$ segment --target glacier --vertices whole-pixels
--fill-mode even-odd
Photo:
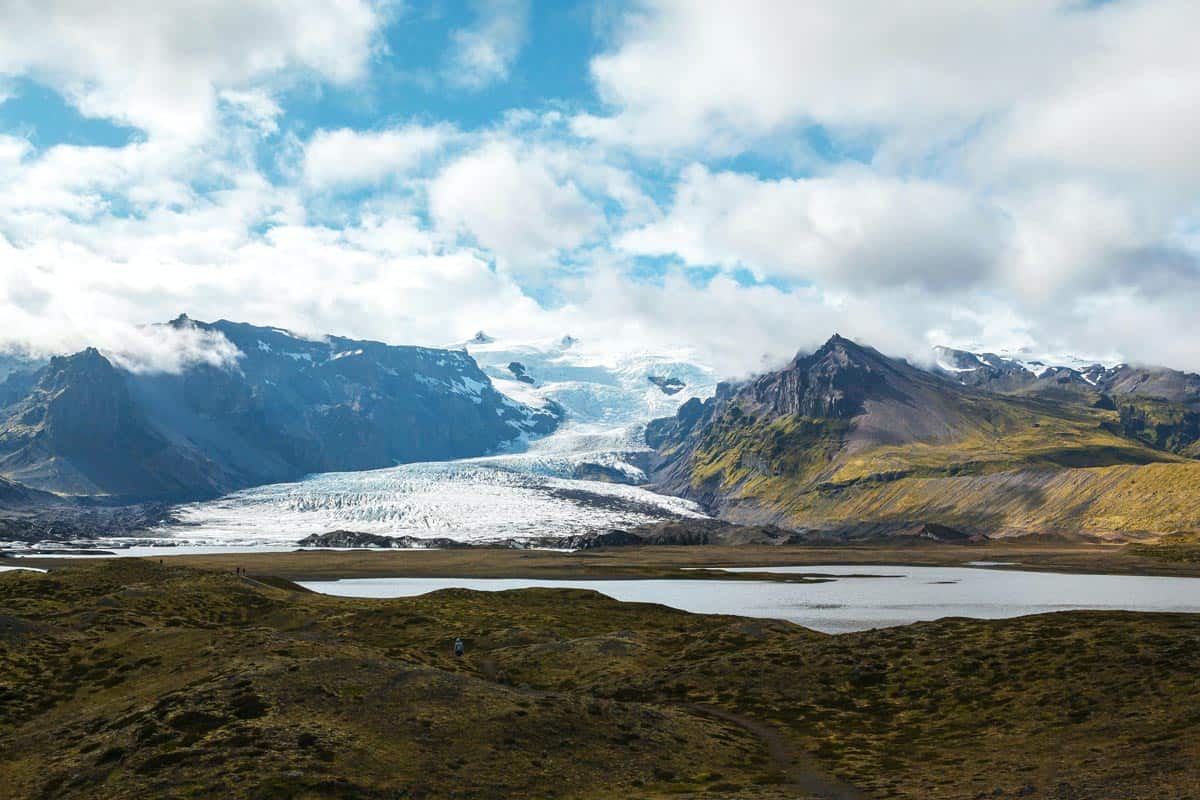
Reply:
[[[232,548],[293,546],[304,536],[338,530],[479,542],[576,534],[684,516],[703,517],[701,509],[692,502],[651,492],[636,485],[645,481],[644,427],[648,420],[673,414],[689,398],[710,396],[716,387],[714,373],[687,352],[623,352],[592,348],[573,337],[537,342],[512,343],[479,334],[456,348],[468,351],[502,394],[533,407],[558,405],[565,422],[550,436],[514,441],[503,451],[479,458],[402,465],[371,471],[315,474],[297,482],[261,486],[174,509],[176,521],[137,538],[137,544]],[[670,396],[648,378],[673,378],[685,386]],[[515,362],[523,367],[524,381],[509,366]],[[96,545],[122,547],[120,540],[105,540]]]

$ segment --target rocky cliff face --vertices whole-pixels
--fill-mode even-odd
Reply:
[[[895,366],[873,351],[860,347],[836,334],[813,355],[799,355],[784,369],[764,375],[754,380],[741,392],[741,396],[769,413],[777,415],[793,415],[847,419],[863,412],[867,397],[888,392],[889,381],[900,377]]]
[[[734,522],[856,532],[898,532],[929,524],[949,526],[971,535],[1039,532],[1122,536],[1200,526],[1200,512],[1190,498],[1200,483],[1200,463],[1180,456],[1193,454],[1195,415],[1183,405],[1130,393],[1099,403],[1104,395],[1074,370],[1050,371],[1026,384],[1041,390],[1000,392],[969,384],[947,369],[931,372],[836,336],[813,354],[798,356],[782,369],[737,385],[722,384],[711,399],[685,403],[674,417],[655,421],[647,427],[647,443],[657,451],[649,473],[659,489],[698,501],[714,514]],[[1016,366],[999,362],[983,366],[997,379],[1016,381]]]
[[[978,353],[937,346],[932,371],[962,385],[1003,393],[1039,393],[1069,388],[1080,394],[1100,394],[1116,397],[1157,398],[1200,410],[1200,375],[1162,367],[1122,364],[1111,366],[1099,364],[1068,366],[1046,364],[1040,361],[1023,362],[989,353]]]
[[[191,486],[206,492],[221,484],[221,471],[213,461],[194,449],[175,446],[154,425],[130,392],[129,377],[115,367],[97,351],[90,348],[72,356],[55,358],[37,374],[29,393],[0,412],[0,472],[28,486],[66,494],[150,496],[186,495]]]
[[[295,479],[309,472],[379,468],[397,463],[481,455],[519,436],[549,433],[559,422],[552,414],[524,406],[499,393],[467,353],[330,337],[314,342],[281,330],[227,322],[201,323],[181,317],[170,325],[191,326],[222,335],[242,353],[235,367],[194,366],[178,374],[134,374],[117,368],[95,349],[55,360],[27,380],[0,398],[0,473],[32,486],[70,494],[176,498],[207,496],[250,485]]]

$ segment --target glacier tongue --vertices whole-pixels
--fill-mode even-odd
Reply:
[[[567,479],[514,471],[486,463],[450,462],[409,465],[371,472],[322,474],[295,484],[280,484],[247,490],[211,502],[192,505],[180,510],[180,521],[189,527],[184,535],[190,540],[212,544],[290,544],[309,534],[342,529],[388,534],[432,537],[443,536],[466,541],[564,535],[679,516],[703,516],[691,502],[660,495],[633,486]],[[591,496],[580,501],[579,491]]]
[[[165,528],[159,533],[175,543],[232,546],[293,544],[309,534],[341,529],[396,535],[451,538],[469,541],[568,535],[682,516],[704,516],[695,504],[628,485],[646,480],[638,461],[649,451],[642,437],[647,420],[673,414],[688,398],[709,396],[715,388],[714,373],[685,354],[615,353],[593,350],[578,340],[515,345],[481,336],[465,346],[500,392],[531,406],[558,405],[566,420],[552,436],[516,443],[504,452],[481,458],[405,465],[374,471],[314,475],[299,482],[258,487],[176,509],[181,525]],[[648,378],[652,375],[679,380],[685,387],[670,396]],[[509,364],[519,362],[534,383],[515,380]],[[611,481],[578,479],[579,474],[604,473]]]

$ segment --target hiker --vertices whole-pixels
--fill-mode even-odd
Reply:
[[[454,652],[456,657],[460,657],[464,655],[465,648],[463,640],[460,638],[456,638],[454,645]]]

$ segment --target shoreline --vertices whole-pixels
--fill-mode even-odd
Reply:
[[[439,550],[299,550],[286,552],[195,554],[165,552],[161,555],[81,558],[0,558],[0,565],[60,569],[79,562],[91,563],[136,558],[217,571],[234,571],[238,566],[253,574],[270,575],[293,581],[391,577],[440,578],[614,579],[688,579],[765,580],[795,582],[818,580],[821,565],[859,565],[868,568],[953,566],[979,569],[1091,574],[1200,577],[1200,563],[1167,561],[1142,555],[1122,545],[1011,544],[991,542],[974,545],[927,544],[734,546],[720,545],[611,547],[571,552],[480,547]],[[720,568],[776,567],[780,566],[813,567],[812,576],[751,572],[725,573]],[[970,564],[983,561],[1010,563],[986,565]]]

